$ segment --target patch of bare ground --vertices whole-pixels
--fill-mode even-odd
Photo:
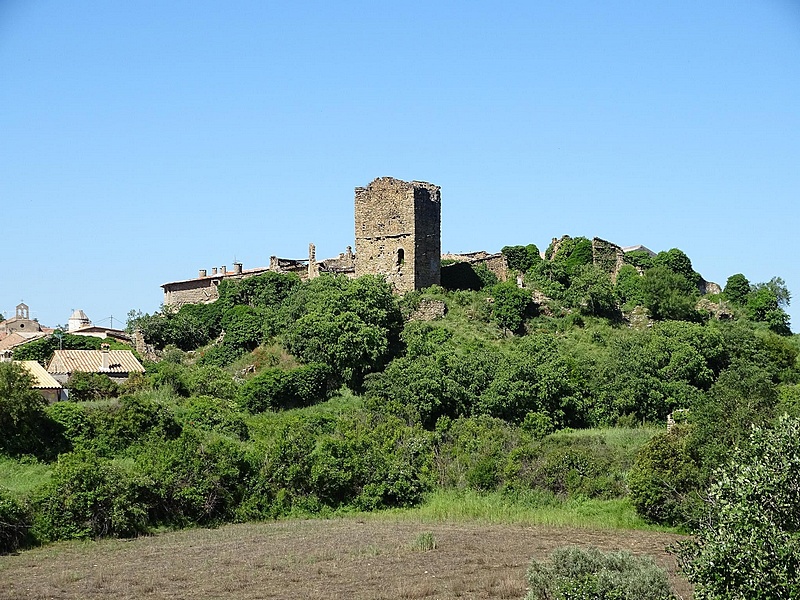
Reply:
[[[664,550],[680,536],[656,532],[601,530],[504,525],[420,523],[382,519],[301,520],[227,526],[213,530],[189,530],[127,540],[106,540],[89,543],[63,543],[0,558],[0,599],[171,599],[317,599],[377,600],[418,599],[522,599],[526,592],[525,573],[531,558],[545,559],[554,548],[565,545],[594,546],[606,550],[624,550],[651,556],[669,572],[673,588],[681,598],[691,598],[691,586],[676,573],[675,560]],[[429,551],[420,551],[416,539],[430,531],[437,547]]]

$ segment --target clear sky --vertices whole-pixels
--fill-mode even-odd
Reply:
[[[381,176],[428,181],[442,186],[442,246],[445,251],[499,250],[504,245],[535,243],[543,250],[554,236],[597,236],[622,245],[644,244],[655,251],[680,247],[706,279],[721,283],[739,271],[755,283],[781,275],[798,299],[790,308],[794,331],[800,331],[800,265],[797,242],[800,190],[800,3],[796,0],[620,0],[332,2],[140,0],[125,3],[78,0],[0,0],[0,245],[5,265],[0,291],[0,311],[10,317],[21,299],[44,325],[64,324],[74,308],[82,308],[95,323],[122,325],[130,308],[152,313],[162,303],[161,283],[197,276],[197,269],[243,262],[245,268],[268,265],[270,255],[302,259],[314,241],[319,259],[336,255],[354,242],[353,189]]]

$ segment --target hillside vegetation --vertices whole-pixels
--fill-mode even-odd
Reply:
[[[446,285],[396,297],[382,278],[367,276],[354,280],[326,275],[303,283],[295,276],[275,273],[221,282],[218,302],[130,316],[129,327],[141,330],[161,358],[119,389],[96,378],[80,381],[78,400],[48,406],[29,391],[26,376],[9,364],[0,365],[0,449],[5,455],[0,473],[0,549],[64,539],[135,535],[165,526],[174,527],[415,506],[429,498],[476,494],[539,507],[609,501],[624,512],[634,506],[642,522],[692,529],[707,511],[702,498],[733,449],[746,444],[753,425],[769,426],[782,413],[800,417],[800,346],[783,309],[790,297],[781,279],[753,285],[740,273],[729,278],[721,295],[700,297],[700,278],[683,252],[630,253],[615,279],[593,260],[587,239],[565,239],[542,258],[534,245],[504,248],[513,277],[503,284],[485,269],[462,265],[442,276]],[[432,322],[408,319],[423,303],[444,303],[445,316]],[[45,361],[42,347],[20,351]],[[668,433],[665,426],[669,414],[677,423]],[[513,282],[519,272],[524,288]]]

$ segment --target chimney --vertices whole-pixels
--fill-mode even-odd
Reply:
[[[109,350],[110,346],[106,343],[101,344],[101,371],[108,371],[110,362],[109,359]]]
[[[220,267],[220,271],[223,275],[227,273],[227,269],[225,265],[224,265]]]
[[[238,263],[234,263],[234,273],[237,274],[241,274],[243,265],[242,264],[237,262]]]
[[[212,267],[212,275],[217,275],[217,267]]]
[[[205,269],[200,269],[199,272],[199,278],[203,278],[207,276],[207,270]]]

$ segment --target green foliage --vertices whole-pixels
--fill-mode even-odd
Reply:
[[[552,262],[562,264],[568,276],[572,276],[580,267],[591,264],[593,259],[592,241],[584,237],[571,238],[565,235],[561,240],[557,251],[551,257]]]
[[[129,311],[126,329],[130,332],[140,331],[147,342],[154,345],[158,349],[162,349],[169,345],[173,345],[183,350],[191,350],[208,342],[212,333],[219,331],[219,307],[212,304],[210,308],[204,311],[200,309],[183,307],[179,310],[167,305],[163,306],[160,312],[150,314],[133,311]]]
[[[800,596],[800,545],[798,535],[800,529],[800,448],[800,420],[783,416],[772,427],[754,428],[747,443],[734,452],[727,466],[717,472],[708,494],[708,519],[702,521],[694,539],[682,543],[679,553],[680,567],[695,586],[695,598],[702,599],[779,598],[794,598]]]
[[[754,321],[765,322],[771,330],[781,335],[790,335],[791,331],[789,325],[789,316],[780,306],[780,301],[778,295],[775,290],[767,286],[756,286],[747,298],[746,309],[749,318]]]
[[[531,287],[540,291],[547,296],[554,299],[560,300],[564,298],[565,292],[569,285],[569,277],[563,263],[548,260],[544,260],[535,264],[527,273],[525,279],[525,283],[526,287]]]
[[[516,286],[512,281],[494,285],[489,290],[492,300],[492,318],[501,328],[515,333],[521,329],[525,317],[531,306],[531,296],[529,292]]]
[[[576,267],[567,295],[567,300],[570,306],[579,310],[581,314],[593,316],[601,316],[615,319],[619,318],[619,311],[614,286],[609,275],[598,267],[592,264]]]
[[[300,284],[300,278],[295,274],[288,274],[272,272],[267,272],[260,275],[239,279],[226,278],[219,285],[220,304],[227,308],[237,305],[268,309],[279,307],[297,288]]]
[[[527,574],[529,590],[526,600],[672,600],[674,596],[670,589],[666,572],[655,564],[652,558],[634,555],[626,551],[604,553],[595,548],[583,549],[575,547],[564,547],[555,550],[551,555],[549,563],[541,563],[533,559]]]
[[[509,454],[504,473],[506,487],[518,490],[533,489],[545,490],[559,497],[578,497],[610,499],[625,496],[624,476],[629,466],[627,453],[609,444],[599,435],[571,436],[557,433],[543,439],[535,444],[517,447]]]
[[[239,406],[244,410],[254,413],[270,410],[286,409],[307,406],[326,400],[332,393],[331,370],[327,365],[320,363],[313,363],[290,370],[268,369],[246,381],[239,391],[237,399]]]
[[[51,481],[38,493],[34,500],[36,509],[33,528],[34,536],[41,541],[52,541],[62,539],[80,539],[110,536],[130,536],[145,532],[148,526],[146,505],[143,501],[139,482],[113,463],[88,452],[61,454],[56,464]]]
[[[31,389],[33,382],[31,375],[24,367],[12,362],[0,362],[0,452],[15,455],[28,453],[37,454],[47,453],[46,443],[48,436],[48,420],[44,410],[47,403],[38,391]]]
[[[636,269],[636,268],[628,264],[624,264],[619,270],[615,286],[615,291],[624,309],[630,310],[637,306],[644,306],[645,300],[642,288],[642,277]]]
[[[687,255],[676,247],[667,251],[659,252],[653,259],[653,267],[660,267],[668,269],[674,273],[682,276],[690,285],[696,288],[700,278],[699,274],[693,270],[691,261]]]
[[[445,487],[462,489],[466,487],[479,491],[489,491],[497,489],[501,484],[506,456],[521,443],[519,433],[506,422],[484,415],[452,420],[442,419],[437,423],[437,469],[440,479],[440,484]]]
[[[437,545],[434,536],[432,532],[423,532],[418,535],[412,546],[415,551],[428,552],[436,549]]]
[[[698,294],[696,287],[683,275],[663,266],[657,266],[646,271],[642,280],[641,289],[644,304],[654,319],[659,320],[698,320],[699,316],[695,307]]]
[[[222,400],[216,397],[206,396],[193,396],[181,404],[179,415],[179,420],[184,427],[194,427],[232,436],[241,440],[245,440],[249,437],[247,425],[242,415],[233,409],[230,401]]]
[[[700,392],[709,389],[724,364],[725,358],[723,337],[718,331],[695,324],[678,322],[664,322],[647,331],[618,332],[609,339],[605,356],[598,356],[599,363],[590,367],[586,383],[594,400],[590,408],[589,423],[613,423],[620,415],[635,414],[639,420],[661,423],[672,410],[692,406]]]
[[[163,523],[213,525],[233,518],[236,509],[244,493],[243,482],[247,480],[250,470],[241,446],[225,437],[209,435],[187,427],[177,439],[165,441],[151,441],[136,457],[137,468],[151,479],[148,488],[150,496],[151,517],[154,521]]]
[[[671,431],[655,436],[641,449],[631,470],[628,479],[631,500],[639,514],[652,523],[675,525],[685,525],[697,523],[700,507],[700,491],[704,482],[701,472],[699,458],[690,444],[689,430],[684,426],[675,426]]]
[[[399,307],[389,285],[381,277],[365,276],[352,280],[341,277],[322,276],[302,285],[285,306],[283,319],[291,319],[284,336],[287,349],[306,363],[317,362],[326,364],[347,383],[356,389],[360,387],[365,375],[381,367],[388,362],[392,348],[396,345],[402,322]]]
[[[69,399],[72,401],[87,401],[108,399],[118,396],[121,387],[106,374],[96,373],[75,372],[70,377],[66,385],[69,390]]]
[[[55,351],[59,349],[92,350],[99,350],[102,343],[108,343],[111,349],[120,349],[131,350],[130,346],[112,339],[102,339],[89,336],[63,334],[60,340],[54,336],[48,336],[16,347],[13,352],[13,360],[36,360],[45,367]]]
[[[724,288],[723,293],[726,299],[733,304],[738,306],[742,306],[747,302],[747,297],[751,290],[750,281],[742,274],[736,274],[729,277]]]
[[[548,414],[556,425],[577,424],[580,418],[573,409],[576,400],[574,395],[576,391],[572,381],[570,365],[559,353],[554,339],[548,335],[525,336],[503,353],[494,378],[479,399],[477,411],[504,419],[511,422],[520,423],[530,411],[536,411]]]
[[[456,417],[468,415],[471,410],[471,402],[482,394],[492,380],[496,369],[497,354],[490,350],[477,348],[465,355],[452,352],[452,348],[445,347],[432,354],[416,356],[411,355],[396,359],[381,373],[370,376],[366,383],[366,397],[367,405],[378,411],[391,411],[419,422],[426,428],[432,428],[441,416]]]
[[[11,552],[30,542],[29,533],[32,523],[32,509],[26,502],[17,500],[4,489],[0,487],[0,554]]]
[[[501,249],[501,253],[505,256],[509,269],[515,270],[524,273],[542,260],[539,250],[533,243],[526,246],[506,246]]]
[[[647,250],[637,250],[625,253],[624,260],[627,265],[644,270],[651,269],[654,265],[654,258]]]

